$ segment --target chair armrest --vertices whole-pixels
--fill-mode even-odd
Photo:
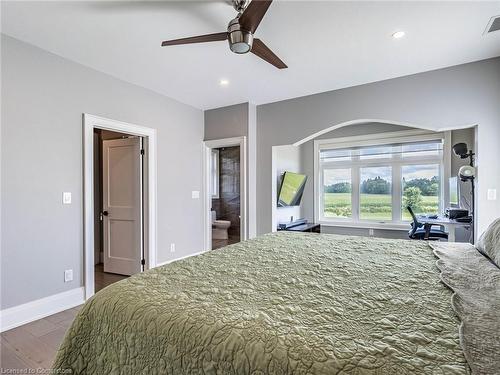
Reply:
[[[433,224],[427,223],[425,223],[424,226],[425,233],[424,238],[426,240],[428,240],[430,235],[430,231]]]

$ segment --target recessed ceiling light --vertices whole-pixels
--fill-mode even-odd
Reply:
[[[219,82],[219,83],[221,86],[225,86],[229,85],[229,80],[225,79],[221,79]]]
[[[399,39],[405,36],[405,32],[403,31],[398,31],[392,34],[392,38]]]

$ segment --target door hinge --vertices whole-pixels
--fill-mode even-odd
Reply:
[[[140,152],[141,155],[144,155],[144,149],[141,149]]]
[[[142,259],[141,261],[141,265],[143,265],[144,267],[145,263],[145,259]]]

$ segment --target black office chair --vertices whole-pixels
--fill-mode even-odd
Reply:
[[[411,229],[408,233],[410,239],[425,240],[431,240],[448,239],[448,234],[443,230],[439,224],[435,224],[427,223],[424,224],[419,222],[417,217],[410,206],[407,206],[407,209],[411,215],[413,220],[411,224]],[[433,229],[432,226],[439,226],[441,229]]]

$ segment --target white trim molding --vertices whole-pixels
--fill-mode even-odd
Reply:
[[[146,266],[150,269],[156,267],[157,251],[157,146],[156,129],[104,118],[88,114],[83,114],[84,181],[84,274],[85,300],[89,299],[95,292],[94,277],[94,207],[93,140],[93,132],[96,128],[129,134],[147,138],[147,184],[147,193],[147,215],[145,219],[147,226],[146,246],[145,250]]]
[[[240,237],[241,241],[248,239],[248,211],[247,207],[249,198],[247,192],[247,140],[245,136],[237,137],[214,140],[204,141],[203,144],[203,201],[204,212],[203,216],[204,220],[204,247],[205,251],[211,250],[212,241],[211,224],[211,207],[210,170],[211,150],[215,148],[239,146],[240,148]]]
[[[85,302],[84,297],[84,288],[80,287],[26,303],[9,308],[0,311],[0,332],[2,332],[31,322],[54,314],[82,304]]]
[[[193,253],[177,258],[157,263],[157,267],[158,267],[179,261],[185,259],[196,256],[200,255],[207,252],[208,251],[202,251],[194,253]]]
[[[382,123],[395,125],[408,127],[429,132],[440,132],[463,129],[470,128],[477,126],[477,124],[464,124],[458,125],[454,127],[445,127],[436,129],[432,127],[423,125],[419,125],[405,122],[395,121],[380,119],[357,119],[336,124],[321,130],[308,136],[293,143],[294,146],[298,146],[311,140],[313,140],[324,134],[325,134],[337,129],[353,125],[363,124],[370,123]]]
[[[449,191],[446,181],[450,174],[450,132],[431,132],[424,130],[406,130],[400,131],[338,138],[314,140],[314,177],[313,181],[314,197],[314,217],[316,222],[326,226],[331,226],[376,229],[403,230],[408,228],[408,223],[402,220],[400,216],[401,198],[401,169],[392,167],[392,216],[390,220],[362,220],[359,216],[359,204],[360,167],[369,166],[375,167],[389,165],[393,167],[409,164],[431,163],[440,165],[441,189],[439,196],[439,211],[443,212],[445,207],[443,205],[448,201]],[[320,150],[325,149],[340,149],[358,147],[408,143],[438,140],[443,140],[443,150],[440,156],[419,157],[412,160],[398,160],[391,161],[376,159],[364,161],[341,161],[329,166],[336,168],[347,168],[355,172],[351,175],[353,188],[352,197],[352,217],[347,219],[341,218],[334,218],[330,219],[323,217],[322,208],[323,186],[322,167],[320,161]]]

